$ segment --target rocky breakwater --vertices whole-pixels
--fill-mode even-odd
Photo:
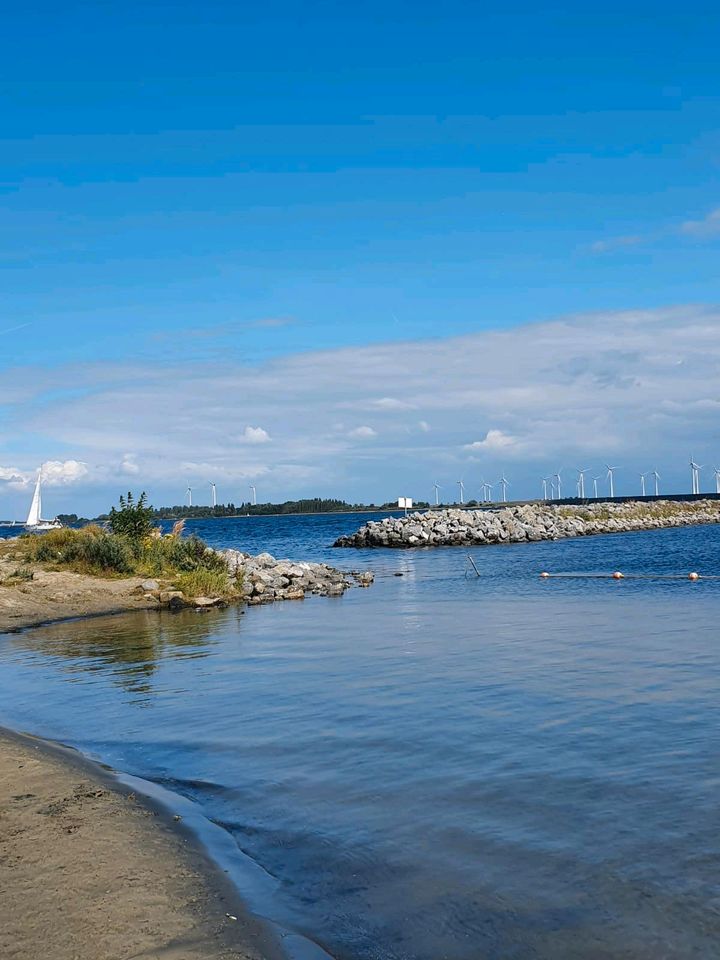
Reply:
[[[496,509],[452,509],[412,514],[406,517],[370,521],[353,534],[339,538],[334,547],[378,547],[405,548],[439,546],[465,546],[542,541],[581,536],[624,532],[720,522],[720,502],[711,500],[689,502],[671,501],[604,503],[577,506],[554,506],[550,504],[532,504]]]
[[[220,552],[227,562],[230,575],[236,579],[240,592],[248,604],[257,604],[285,600],[301,600],[308,594],[324,596],[340,596],[351,586],[369,587],[375,576],[370,572],[344,572],[323,563],[299,562],[277,559],[267,552],[255,556],[235,550],[228,549]]]

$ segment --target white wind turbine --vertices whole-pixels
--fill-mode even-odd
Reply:
[[[548,500],[548,480],[551,478],[544,477],[542,478],[543,494],[543,500],[546,501]]]
[[[593,484],[593,494],[595,499],[598,499],[598,481],[602,478],[598,476],[592,478]]]
[[[439,492],[442,486],[437,482],[433,483],[433,487],[435,494],[435,503],[437,507],[439,504]]]
[[[716,493],[720,495],[720,468],[716,467],[714,469],[714,474],[716,485]]]
[[[191,507],[192,505],[192,490],[191,486],[188,485],[186,492],[186,496],[188,500],[188,506]]]
[[[641,473],[640,475],[641,489],[641,496],[646,497],[646,474]]]
[[[216,484],[214,483],[216,482],[208,481],[212,489],[212,505],[214,509],[217,505]]]
[[[250,485],[250,489],[252,492],[252,504],[253,506],[257,505],[257,502],[256,489],[255,485]]]
[[[654,495],[659,497],[659,482],[660,476],[656,468],[651,475],[654,481]]]
[[[457,483],[459,487],[459,494],[460,498],[459,501],[460,505],[464,505],[464,483],[461,478]]]
[[[585,483],[584,474],[588,472],[590,468],[584,468],[577,471],[578,475],[577,484],[577,492],[580,499],[585,499]]]
[[[614,498],[614,471],[618,468],[606,464],[607,470],[607,477],[609,484],[609,495],[611,499]]]
[[[492,491],[494,485],[486,481],[483,485],[486,491],[486,502],[490,503],[494,501],[492,501]]]
[[[562,490],[561,485],[561,479],[560,470],[558,470],[554,476],[556,483],[556,497],[559,501],[561,498],[561,494]]]
[[[699,473],[702,468],[702,465],[697,464],[691,456],[690,462],[692,477],[692,493],[695,495],[699,495],[700,491],[700,486]]]
[[[509,481],[505,477],[504,470],[502,476],[499,481],[498,481],[501,487],[502,502],[507,503],[507,488],[509,485]]]

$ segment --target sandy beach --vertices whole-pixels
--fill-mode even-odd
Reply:
[[[42,956],[58,960],[201,960],[255,959],[279,956],[270,932],[244,913],[237,897],[196,848],[172,823],[172,815],[151,809],[98,768],[67,750],[0,730],[0,956],[9,960],[37,960]]]

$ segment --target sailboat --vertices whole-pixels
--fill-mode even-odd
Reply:
[[[41,515],[42,511],[41,492],[41,475],[39,472],[32,501],[25,526],[29,530],[34,531],[44,531],[62,528],[60,521],[56,519],[50,521],[42,519]]]

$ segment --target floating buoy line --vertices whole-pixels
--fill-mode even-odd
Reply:
[[[707,575],[692,571],[686,574],[625,573],[618,571],[608,573],[602,572],[554,572],[542,571],[539,575],[540,579],[546,580],[551,579],[609,579],[617,581],[624,580],[687,580],[693,582],[704,580],[720,580],[720,575]],[[480,579],[482,575],[472,557],[468,555],[467,560],[476,576]],[[465,574],[466,578],[472,573],[466,567]]]
[[[701,580],[720,580],[720,575],[702,575],[694,571],[687,574],[658,574],[624,573],[620,571],[608,573],[548,572],[544,571],[539,574],[541,579],[604,579],[623,580],[627,579],[640,580],[688,580],[693,582]]]

